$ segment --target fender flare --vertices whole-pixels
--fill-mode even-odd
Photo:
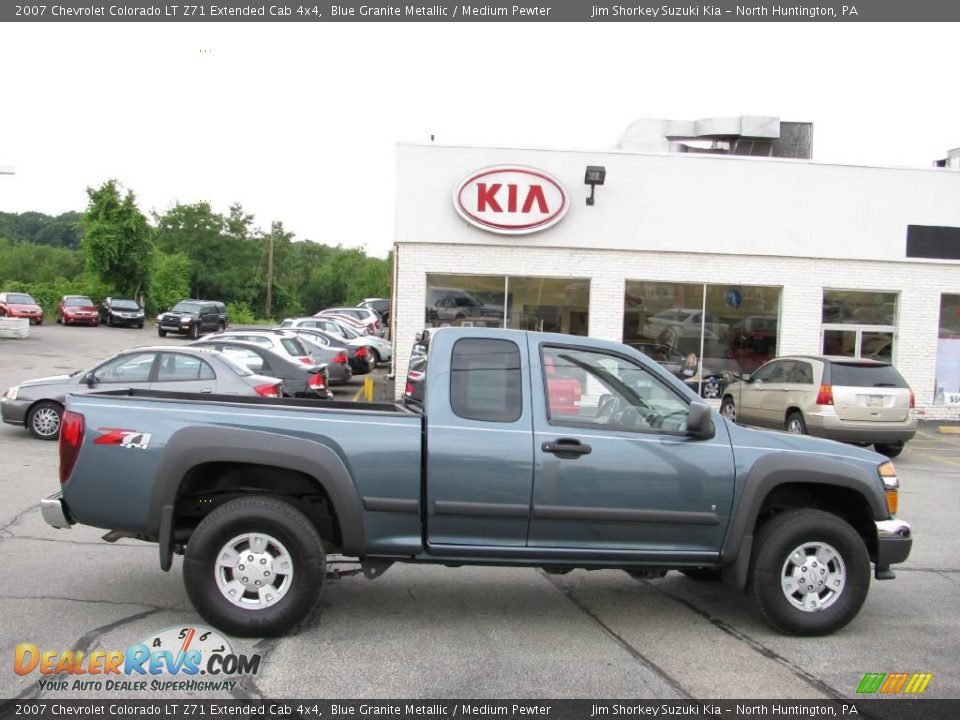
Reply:
[[[148,518],[148,534],[159,539],[161,569],[169,570],[172,560],[173,515],[177,493],[188,472],[196,466],[213,462],[247,463],[297,471],[315,479],[329,497],[341,528],[343,553],[350,555],[363,556],[365,545],[361,502],[350,473],[340,456],[331,448],[313,441],[261,431],[235,428],[187,427],[176,431],[166,443],[162,459],[155,473]]]
[[[878,476],[870,471],[868,464],[856,465],[825,456],[791,453],[773,453],[760,458],[750,470],[734,509],[728,532],[721,550],[720,561],[724,568],[724,581],[739,587],[745,587],[753,548],[753,532],[763,503],[773,489],[786,484],[812,484],[846,488],[859,494],[867,504],[873,518],[878,521],[888,518],[889,514]]]

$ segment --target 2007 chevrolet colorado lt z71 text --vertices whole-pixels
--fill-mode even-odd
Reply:
[[[358,558],[366,577],[378,577],[394,562],[544,567],[548,572],[615,567],[643,579],[674,569],[696,576],[712,575],[753,594],[764,617],[782,632],[807,635],[831,633],[853,620],[867,596],[873,561],[877,579],[893,578],[890,565],[906,560],[912,543],[909,525],[896,517],[898,482],[893,465],[881,454],[824,440],[740,427],[724,419],[675,378],[637,351],[621,344],[572,336],[497,329],[444,328],[420,338],[416,399],[405,405],[333,403],[142,392],[69,396],[60,439],[60,491],[42,501],[43,517],[54,527],[65,528],[77,522],[110,530],[106,538],[133,537],[158,543],[161,569],[170,569],[173,553],[182,553],[186,592],[201,615],[214,626],[240,636],[282,634],[307,616],[319,600],[331,551]]]

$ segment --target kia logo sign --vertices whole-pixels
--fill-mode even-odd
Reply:
[[[504,234],[525,234],[548,228],[561,220],[567,211],[569,205],[567,195],[559,181],[543,171],[524,166],[500,165],[485,168],[472,172],[458,184],[453,194],[454,205],[457,211],[467,222],[487,231]]]

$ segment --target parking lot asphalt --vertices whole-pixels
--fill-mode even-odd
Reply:
[[[579,571],[556,577],[532,569],[395,566],[372,583],[358,576],[327,580],[320,612],[294,634],[279,639],[234,641],[236,649],[263,655],[260,674],[243,680],[231,693],[197,693],[192,697],[283,698],[353,697],[492,698],[524,697],[637,698],[796,698],[856,697],[855,689],[866,672],[933,672],[924,698],[960,697],[960,649],[956,641],[960,612],[960,560],[956,551],[960,534],[960,435],[939,434],[935,425],[926,424],[896,463],[901,481],[900,515],[914,526],[914,552],[892,581],[874,582],[863,610],[849,626],[827,638],[795,638],[778,635],[761,620],[749,597],[718,584],[695,582],[675,572],[660,580],[638,581],[619,571]],[[37,502],[57,489],[57,444],[34,440],[22,427],[0,426],[0,595],[0,697],[101,697],[105,693],[40,691],[35,674],[21,677],[13,672],[14,646],[30,642],[43,649],[123,649],[164,628],[204,624],[186,599],[178,557],[170,574],[159,570],[156,546],[134,540],[103,543],[100,530],[82,527],[57,531],[42,523]],[[0,341],[0,390],[25,379],[87,367],[121,349],[146,344],[181,344],[184,338],[158,338],[154,330],[43,326],[21,341]],[[362,385],[357,378],[337,398],[352,397]],[[118,692],[110,697],[145,697],[141,692]]]

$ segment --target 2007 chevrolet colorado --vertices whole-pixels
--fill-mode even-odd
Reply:
[[[185,586],[195,607],[212,625],[238,635],[270,635],[294,627],[318,602],[330,551],[358,558],[367,577],[377,577],[393,562],[530,566],[560,573],[575,568],[617,568],[644,579],[674,568],[694,576],[716,575],[737,588],[750,588],[765,618],[780,631],[797,634],[828,634],[853,620],[867,595],[873,561],[877,579],[894,577],[889,565],[906,560],[912,543],[909,524],[895,518],[898,482],[892,463],[872,452],[819,439],[743,428],[727,421],[640,352],[620,344],[572,336],[494,329],[446,328],[423,337],[416,378],[419,402],[406,406],[329,403],[317,407],[304,401],[143,393],[69,397],[60,442],[62,491],[41,502],[46,522],[60,529],[76,522],[111,530],[106,539],[127,536],[158,543],[163,570],[182,552]]]

